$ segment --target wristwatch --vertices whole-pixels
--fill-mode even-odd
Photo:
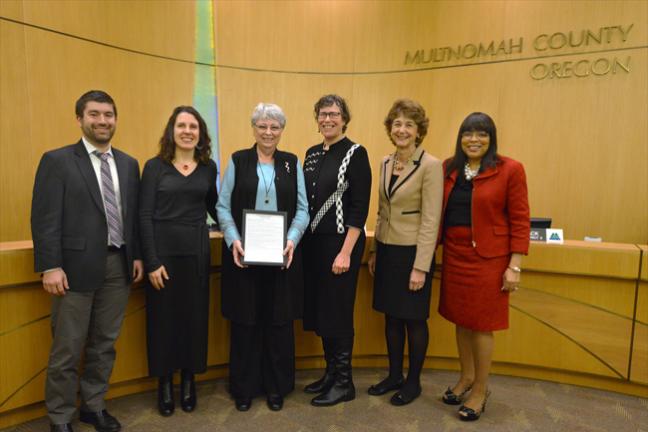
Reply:
[[[514,266],[508,266],[509,269],[517,273],[521,273],[521,271],[522,271],[520,267]]]

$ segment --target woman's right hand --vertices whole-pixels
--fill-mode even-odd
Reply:
[[[232,250],[233,260],[236,265],[241,268],[245,268],[247,266],[245,266],[241,263],[241,259],[244,255],[244,251],[242,247],[242,244],[240,240],[234,240],[232,243]]]
[[[151,284],[156,290],[160,290],[165,287],[164,280],[170,280],[166,270],[163,265],[154,271],[148,273],[148,277]]]
[[[376,253],[375,252],[371,252],[368,261],[368,267],[369,273],[373,276],[375,275],[376,255]]]

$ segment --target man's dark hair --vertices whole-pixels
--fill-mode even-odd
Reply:
[[[112,97],[105,92],[100,90],[90,90],[82,95],[77,101],[75,107],[75,112],[77,117],[83,117],[83,113],[85,109],[87,103],[91,101],[95,102],[104,103],[108,103],[112,105],[115,116],[117,118],[117,109]]]

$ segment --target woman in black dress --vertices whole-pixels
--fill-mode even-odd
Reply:
[[[422,106],[414,101],[404,99],[395,101],[384,122],[388,136],[396,148],[394,153],[385,157],[381,164],[379,194],[379,209],[372,252],[369,261],[369,272],[375,275],[373,308],[385,314],[385,333],[389,357],[389,374],[387,378],[369,388],[369,394],[377,396],[398,389],[390,401],[393,405],[400,406],[410,403],[421,394],[420,376],[428,344],[428,328],[426,320],[429,316],[432,277],[434,270],[434,255],[440,222],[443,188],[443,172],[441,162],[423,150],[420,146],[427,133],[429,121]],[[406,333],[409,347],[409,366],[407,380],[403,380],[403,355]]]
[[[147,162],[143,171],[140,196],[140,229],[145,268],[148,273],[149,282],[146,287],[147,307],[147,339],[149,375],[159,377],[158,394],[158,408],[161,415],[168,416],[174,412],[173,375],[175,370],[181,369],[181,408],[187,412],[193,411],[196,405],[194,374],[205,372],[207,357],[210,249],[206,218],[208,213],[216,221],[215,207],[218,197],[216,186],[217,166],[211,158],[210,139],[206,124],[198,112],[190,106],[178,106],[173,112],[161,137],[159,154]]]
[[[368,211],[371,187],[371,171],[366,149],[350,140],[344,135],[351,118],[345,99],[337,95],[326,95],[319,99],[314,107],[314,113],[323,142],[310,148],[307,152],[304,163],[304,173],[309,204],[310,224],[304,239],[304,268],[306,276],[304,290],[304,329],[314,331],[321,337],[326,361],[325,375],[319,380],[306,386],[304,390],[308,393],[319,393],[310,403],[315,406],[328,406],[355,399],[355,388],[352,381],[351,362],[354,333],[353,314],[357,281],[365,242],[364,227]]]
[[[238,411],[249,411],[254,396],[265,394],[268,407],[274,411],[282,410],[284,397],[294,389],[295,377],[295,356],[293,320],[301,317],[303,304],[303,282],[300,241],[308,222],[307,203],[302,170],[296,155],[276,149],[287,121],[283,112],[276,104],[259,103],[252,114],[251,123],[255,143],[252,147],[235,152],[228,162],[217,207],[219,219],[224,235],[222,259],[221,304],[223,316],[231,321],[230,332],[229,389]],[[244,209],[275,212],[280,211],[287,213],[286,264],[284,268],[274,266],[244,265],[244,246],[241,238]]]

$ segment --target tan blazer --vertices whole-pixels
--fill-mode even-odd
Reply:
[[[379,208],[375,231],[375,239],[385,244],[417,246],[414,268],[428,273],[436,247],[441,214],[443,195],[443,171],[441,161],[427,153],[419,146],[405,167],[390,192],[389,185],[394,163],[394,155],[386,156],[380,165]],[[375,251],[375,241],[371,251]]]

